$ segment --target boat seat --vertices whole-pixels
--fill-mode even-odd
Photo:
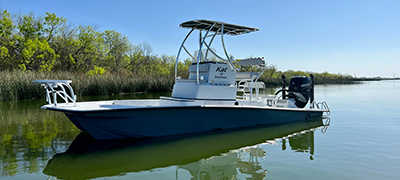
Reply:
[[[237,72],[236,75],[236,80],[249,80],[253,79],[254,76],[257,76],[261,73],[257,72]]]

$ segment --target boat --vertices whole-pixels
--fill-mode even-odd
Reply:
[[[296,76],[291,79],[289,88],[285,88],[286,80],[282,75],[283,88],[273,95],[260,94],[260,89],[265,88],[265,84],[258,81],[266,68],[264,58],[260,57],[244,59],[235,64],[234,58],[229,56],[224,43],[225,35],[236,36],[258,31],[260,29],[210,20],[193,20],[181,23],[180,27],[190,29],[179,49],[175,66],[175,81],[171,97],[162,97],[158,99],[140,100],[120,100],[85,102],[77,102],[77,98],[71,86],[72,80],[36,80],[32,82],[42,84],[46,92],[46,99],[48,103],[41,108],[45,109],[62,112],[70,119],[72,123],[82,131],[86,131],[96,139],[114,139],[154,137],[238,128],[314,120],[329,116],[330,111],[326,102],[315,102],[314,97],[314,79],[312,73],[310,77],[302,76]],[[178,62],[183,49],[193,61],[189,68],[189,78],[182,78],[178,73]],[[194,31],[199,31],[199,38],[195,40],[199,45],[198,50],[191,54],[184,44]],[[226,57],[222,57],[216,53],[215,49],[211,46],[216,36],[220,36],[223,50]],[[257,71],[253,72],[243,71],[244,67],[254,66]],[[63,103],[57,103],[58,99],[62,99]]]
[[[56,154],[48,161],[43,171],[44,174],[61,179],[90,179],[124,175],[135,172],[152,171],[162,168],[174,166],[178,169],[189,172],[191,176],[196,177],[202,174],[207,174],[214,175],[209,179],[229,179],[227,178],[215,178],[223,173],[231,175],[228,177],[234,177],[239,173],[254,177],[265,176],[265,171],[257,159],[265,157],[268,146],[264,145],[282,145],[282,151],[287,150],[294,152],[302,152],[298,154],[306,158],[314,159],[314,132],[320,129],[323,134],[329,126],[329,119],[319,119],[308,122],[310,123],[299,122],[261,127],[247,128],[243,128],[239,130],[223,130],[219,131],[194,133],[189,135],[179,135],[140,139],[96,140],[87,133],[81,132],[73,141],[66,152]]]

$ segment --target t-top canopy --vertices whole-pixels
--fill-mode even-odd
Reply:
[[[220,30],[223,24],[223,34],[234,35],[239,35],[257,31],[260,29],[256,28],[255,28],[238,25],[231,24],[222,22],[207,20],[191,20],[193,21],[188,21],[180,24],[180,27],[201,30],[209,30],[211,26],[215,23],[214,27],[209,31],[214,32],[216,32]]]

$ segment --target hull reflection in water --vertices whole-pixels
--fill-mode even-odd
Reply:
[[[311,130],[324,125],[322,119],[310,122],[294,123],[276,126],[261,127],[250,129],[243,129],[235,131],[227,131],[223,130],[214,132],[194,134],[190,136],[174,136],[144,139],[96,140],[88,134],[84,133],[79,134],[65,153],[57,154],[49,161],[44,171],[45,174],[56,177],[60,179],[89,179],[101,177],[114,176],[124,174],[130,172],[136,172],[171,166],[178,165],[178,168],[188,170],[194,179],[217,179],[225,177],[231,178],[237,174],[237,169],[243,174],[249,174],[255,179],[263,179],[266,172],[257,161],[257,157],[264,157],[265,153],[264,149],[257,147],[261,144],[284,137],[288,137],[291,146],[293,150],[309,151],[313,156],[313,135],[306,139],[310,145],[305,147],[293,146],[291,145],[296,143],[307,144],[294,141],[303,139],[298,137],[307,132],[313,134]],[[282,143],[282,149],[285,150],[286,143]]]

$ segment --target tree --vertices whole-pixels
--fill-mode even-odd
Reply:
[[[74,71],[78,68],[77,67],[75,60],[76,57],[75,54],[78,44],[78,42],[76,38],[78,29],[76,28],[71,24],[63,24],[58,27],[58,34],[54,36],[51,41],[51,46],[55,51],[56,54],[59,55],[58,59],[56,62],[54,69],[58,71]]]
[[[19,18],[18,28],[19,36],[14,36],[15,39],[17,39],[17,44],[19,47],[19,52],[16,57],[19,61],[18,67],[22,70],[50,71],[53,67],[58,56],[55,52],[49,45],[45,38],[43,38],[44,27],[43,26],[43,18],[37,17],[32,13],[30,13]]]
[[[15,57],[16,41],[12,38],[12,34],[15,28],[15,26],[13,23],[11,15],[8,11],[1,11],[1,8],[0,10],[0,70],[5,70],[12,69],[13,67],[13,61]]]
[[[140,59],[142,66],[141,65],[141,70],[142,74],[147,75],[152,75],[155,68],[156,60],[157,56],[153,54],[153,50],[150,44],[144,42],[138,45],[141,53]]]
[[[53,36],[57,34],[60,30],[59,27],[66,24],[67,20],[65,18],[61,17],[57,17],[54,13],[46,12],[46,16],[44,18],[44,26],[45,26],[43,30],[47,35],[47,41],[50,42],[52,41]]]
[[[87,26],[83,26],[83,25],[78,27],[76,38],[74,42],[73,41],[75,48],[71,53],[70,57],[74,58],[76,65],[75,64],[77,70],[82,72],[86,72],[92,69],[98,62],[101,57],[98,50],[96,48],[96,44],[99,43],[99,38],[101,38],[101,33],[97,32],[95,27],[89,25]]]
[[[106,51],[106,60],[110,62],[110,64],[108,64],[110,67],[112,71],[117,73],[120,71],[121,65],[122,64],[124,64],[124,61],[126,57],[127,59],[126,55],[129,50],[131,46],[129,41],[127,37],[122,35],[122,34],[117,32],[114,30],[107,30],[102,33],[103,40]]]
[[[55,63],[56,59],[59,55],[56,55],[54,50],[50,47],[46,40],[42,39],[43,40],[36,38],[34,39],[29,39],[23,42],[23,47],[21,53],[21,59],[19,65],[18,64],[19,69],[24,70],[47,71],[51,71]]]
[[[142,54],[143,54],[139,46],[133,45],[132,44],[128,52],[128,62],[127,69],[131,71],[134,74],[138,74],[140,70],[140,67],[143,62],[144,61],[140,61]]]

